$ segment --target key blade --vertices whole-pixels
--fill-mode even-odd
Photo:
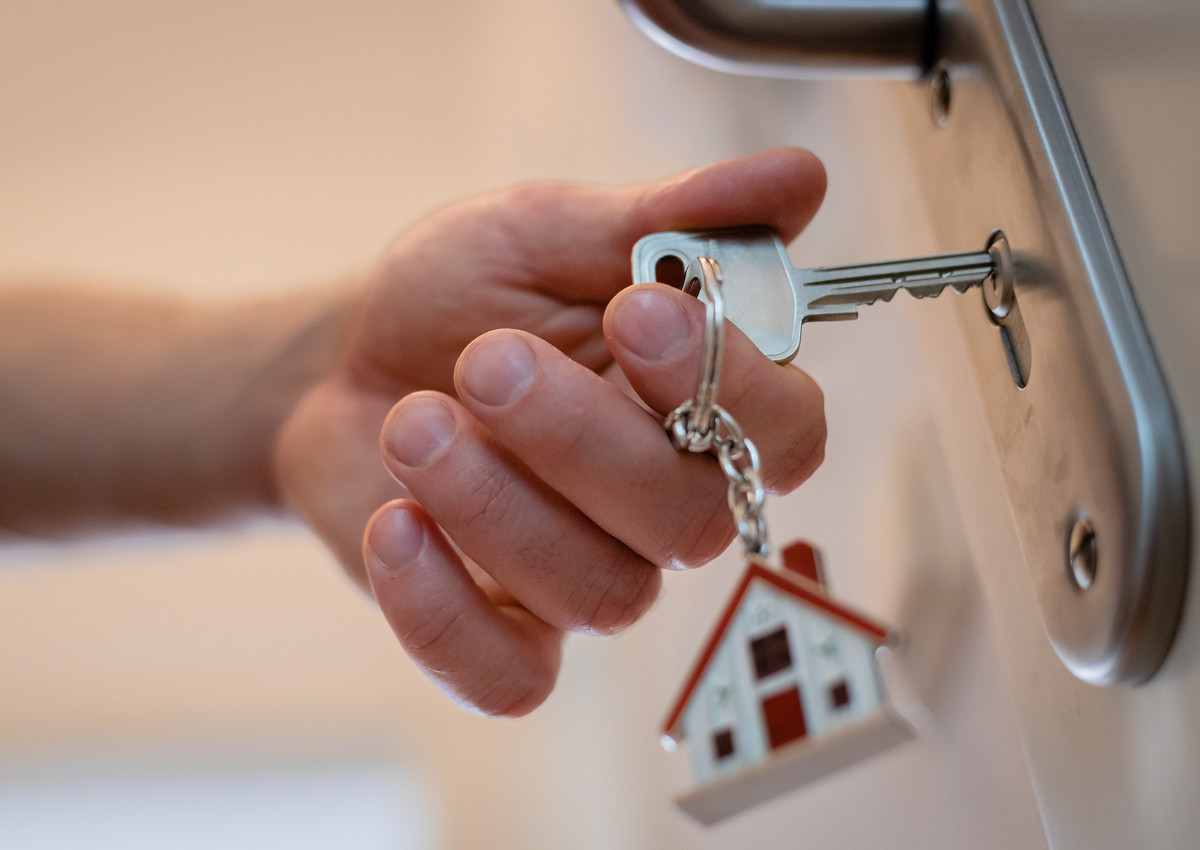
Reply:
[[[993,270],[993,258],[986,252],[973,252],[827,268],[793,269],[785,247],[776,232],[759,226],[723,230],[655,233],[645,236],[634,246],[632,258],[634,283],[656,280],[683,287],[684,270],[692,259],[703,256],[715,259],[722,269],[726,319],[743,331],[766,356],[781,364],[791,361],[798,352],[803,324],[808,322],[856,319],[858,308],[880,300],[889,302],[899,289],[906,289],[916,298],[935,297],[948,286],[961,293],[985,281]],[[702,293],[691,292],[703,301]]]
[[[898,290],[905,289],[915,298],[937,297],[948,287],[960,293],[974,286],[981,285],[992,272],[993,260],[987,252],[969,252],[896,261],[825,268],[796,270],[794,276],[802,303],[807,305],[805,320],[836,320],[856,318],[858,307],[870,305],[876,301],[889,302]]]

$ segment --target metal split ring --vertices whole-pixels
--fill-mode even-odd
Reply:
[[[668,416],[664,424],[676,448],[699,452],[707,451],[715,440],[720,409],[717,404],[724,339],[724,300],[721,290],[722,279],[720,267],[716,260],[706,257],[698,257],[690,262],[685,273],[683,291],[697,294],[702,291],[706,299],[705,332],[700,381],[695,396],[682,404]]]
[[[695,396],[685,401],[667,416],[663,424],[677,450],[704,452],[715,449],[723,472],[728,482],[728,502],[748,557],[762,562],[770,551],[765,520],[761,512],[765,496],[756,448],[730,414],[717,403],[724,342],[724,300],[721,292],[722,278],[720,266],[713,258],[699,257],[690,262],[685,273],[683,290],[692,295],[704,294],[706,301],[705,331],[700,380]]]

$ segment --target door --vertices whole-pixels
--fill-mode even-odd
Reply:
[[[776,749],[805,736],[806,728],[799,687],[792,687],[762,699],[761,707],[770,747]]]
[[[1200,145],[1200,6],[1189,1],[989,0],[957,4],[942,20],[947,76],[927,75],[927,83],[865,83],[858,99],[847,99],[847,114],[875,132],[867,156],[897,164],[882,181],[880,201],[895,218],[920,205],[928,210],[936,249],[965,250],[975,246],[958,244],[981,221],[1010,219],[1021,204],[1006,196],[1003,184],[1032,166],[1027,158],[1000,155],[990,139],[977,139],[966,166],[942,155],[981,104],[980,88],[1013,82],[992,65],[972,65],[971,56],[1013,42],[1015,18],[1032,15],[1083,155],[1170,394],[1192,485],[1190,523],[1196,528],[1194,482],[1200,479],[1200,381],[1196,373],[1195,327],[1200,326],[1197,230],[1200,225],[1200,170],[1194,160]],[[1200,830],[1200,812],[1192,803],[1200,775],[1200,631],[1196,623],[1198,581],[1174,592],[1183,597],[1183,618],[1162,667],[1141,684],[1091,685],[1070,672],[1047,633],[1062,625],[1041,610],[1039,578],[1028,571],[1014,512],[1029,493],[1013,493],[1000,471],[988,410],[978,402],[979,374],[967,365],[964,340],[970,336],[948,298],[908,311],[921,341],[936,430],[945,451],[957,509],[981,586],[1004,691],[1012,700],[1049,846],[1057,848],[1193,847]],[[649,27],[674,31],[712,68],[802,77],[816,64],[855,65],[867,58],[885,71],[917,60],[897,60],[892,43],[873,30],[835,50],[788,41],[796,32],[776,20],[753,49],[709,15],[682,23],[660,14],[664,3],[646,2]],[[895,224],[871,230],[872,257],[925,253],[930,246]],[[1033,167],[1032,193],[1053,190],[1058,171]],[[1186,578],[1198,560],[1194,542],[1184,554]],[[1085,328],[1067,328],[1065,338],[1084,346]],[[869,25],[882,19],[882,3],[863,16]],[[924,3],[896,3],[891,10],[919,10]],[[1071,552],[1066,538],[1061,549],[1064,572]],[[1039,348],[1047,342],[1032,338],[1035,366]],[[1014,227],[1031,227],[1019,214]]]

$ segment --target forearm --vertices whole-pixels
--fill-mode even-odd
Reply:
[[[306,390],[333,366],[348,326],[353,298],[344,290],[236,307],[200,307],[171,301],[44,291],[0,295],[0,531],[53,536],[115,522],[196,523],[223,515],[278,507],[278,494],[270,460],[279,426]]]

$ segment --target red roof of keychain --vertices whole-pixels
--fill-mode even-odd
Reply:
[[[781,554],[786,571],[772,570],[752,562],[748,567],[697,660],[663,727],[664,734],[677,739],[676,727],[692,694],[752,581],[762,579],[788,594],[824,611],[861,632],[874,642],[881,645],[889,641],[889,633],[886,628],[831,599],[824,591],[819,558],[813,546],[798,540],[784,549]]]

